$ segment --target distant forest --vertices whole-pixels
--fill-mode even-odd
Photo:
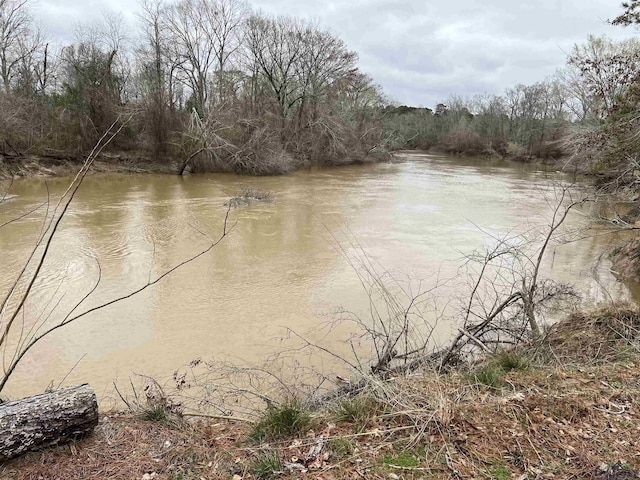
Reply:
[[[107,14],[100,23],[77,27],[73,44],[53,44],[35,24],[29,0],[0,0],[0,157],[46,156],[63,158],[86,153],[110,127],[125,127],[109,149],[133,157],[177,162],[180,171],[226,170],[249,174],[280,174],[311,164],[333,165],[379,159],[396,149],[432,149],[453,154],[509,156],[516,159],[573,157],[587,170],[598,172],[628,167],[628,160],[638,149],[638,121],[640,41],[633,39],[620,42],[589,36],[583,44],[575,46],[566,63],[553,77],[531,85],[516,85],[500,95],[478,95],[468,99],[453,95],[432,109],[398,105],[386,98],[380,87],[357,67],[358,56],[343,41],[316,23],[293,17],[272,17],[255,11],[242,0],[181,0],[176,3],[143,0],[135,31],[126,28],[121,17]],[[622,25],[638,24],[637,2],[630,2],[612,23]]]

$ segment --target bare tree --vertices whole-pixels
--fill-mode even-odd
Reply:
[[[247,46],[250,62],[255,66],[255,70],[258,74],[258,81],[263,81],[267,86],[269,92],[275,101],[277,112],[281,120],[281,126],[284,131],[288,118],[293,107],[300,99],[300,90],[301,86],[296,77],[298,62],[303,53],[304,45],[300,22],[296,19],[284,17],[270,18],[254,15],[247,21]]]
[[[357,55],[353,52],[349,51],[342,40],[312,24],[308,24],[300,33],[304,39],[300,56],[296,64],[297,81],[300,85],[298,96],[299,103],[298,110],[298,127],[303,126],[301,121],[304,117],[305,108],[309,103],[310,113],[310,122],[316,121],[318,116],[318,106],[328,94],[331,87],[337,85],[346,78],[356,74],[356,67]]]
[[[172,54],[176,60],[181,79],[190,90],[192,106],[202,118],[208,110],[214,82],[218,82],[217,95],[220,99],[224,92],[224,71],[232,55],[238,50],[241,40],[242,26],[247,8],[246,4],[239,0],[183,0],[167,8],[166,22],[171,35],[173,47]]]
[[[153,145],[152,150],[156,156],[162,156],[167,152],[169,140],[170,118],[173,108],[173,88],[175,64],[171,64],[168,54],[169,49],[169,34],[166,22],[166,6],[159,0],[143,0],[142,5],[142,12],[139,17],[142,24],[143,34],[143,42],[137,52],[140,70],[138,80],[138,88],[144,98],[145,108],[144,122]]]
[[[209,88],[211,70],[215,61],[213,47],[209,41],[209,36],[205,30],[208,26],[199,20],[201,13],[198,6],[202,3],[198,0],[185,0],[172,6],[168,11],[167,23],[172,37],[172,48],[180,74],[179,78],[190,90],[192,106],[200,116],[204,116],[209,96]]]
[[[76,44],[88,46],[94,52],[101,52],[111,59],[107,74],[119,80],[112,85],[117,89],[117,103],[129,100],[132,80],[132,71],[130,53],[130,37],[127,32],[128,28],[121,13],[105,12],[100,20],[89,24],[82,24],[76,28],[75,36]]]
[[[627,92],[638,80],[640,73],[638,62],[640,55],[640,42],[636,39],[629,39],[619,42],[615,42],[605,37],[589,36],[585,44],[575,45],[571,55],[570,55],[567,63],[578,71],[585,86],[592,96],[599,115],[604,118],[612,114],[619,106],[620,101],[624,101]]]
[[[556,72],[556,77],[567,93],[567,99],[565,103],[566,107],[573,117],[580,122],[587,120],[592,113],[594,102],[592,95],[582,78],[579,70],[569,64],[568,66]]]
[[[31,55],[40,44],[28,41],[32,30],[32,18],[28,8],[28,0],[0,0],[0,76],[2,80],[5,93],[9,93],[12,85],[13,80],[21,63],[25,57]]]
[[[210,0],[211,4],[205,11],[206,16],[202,20],[209,22],[213,28],[206,31],[213,35],[210,40],[214,48],[214,54],[217,60],[216,77],[218,101],[224,103],[230,86],[234,82],[226,76],[227,65],[241,47],[244,39],[244,23],[248,16],[249,8],[247,3],[242,0]]]

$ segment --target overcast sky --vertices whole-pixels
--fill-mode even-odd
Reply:
[[[450,94],[469,96],[479,93],[502,93],[505,88],[519,83],[530,84],[542,80],[564,64],[566,56],[574,44],[584,42],[588,34],[605,35],[618,40],[640,34],[633,29],[609,26],[606,21],[621,12],[620,2],[615,0],[439,0],[254,0],[251,4],[257,9],[276,15],[293,15],[315,20],[344,40],[350,49],[358,52],[360,68],[374,78],[388,96],[398,102],[411,105],[432,107]],[[47,29],[51,38],[66,41],[72,40],[74,26],[82,22],[98,20],[103,13],[111,11],[121,12],[135,31],[136,0],[39,0],[35,7],[36,17]]]

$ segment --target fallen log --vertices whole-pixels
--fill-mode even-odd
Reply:
[[[87,383],[79,386],[69,387],[48,393],[0,404],[0,462],[20,455],[28,451],[62,443],[78,438],[93,431],[94,427],[98,424],[98,408],[96,396],[92,388]]]

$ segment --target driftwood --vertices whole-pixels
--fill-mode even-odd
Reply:
[[[98,408],[96,396],[92,388],[88,384],[64,388],[53,392],[26,398],[21,400],[0,404],[0,462],[20,455],[28,451],[62,443],[66,441],[73,440],[93,431],[98,422]]]

